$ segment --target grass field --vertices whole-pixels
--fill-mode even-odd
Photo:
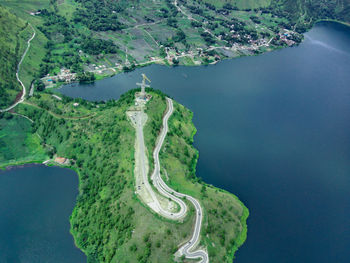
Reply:
[[[8,114],[6,118],[0,118],[0,167],[4,167],[10,165],[15,165],[30,162],[40,162],[44,161],[47,157],[46,153],[41,145],[41,141],[38,135],[32,133],[31,122],[28,120],[20,116],[15,116]]]

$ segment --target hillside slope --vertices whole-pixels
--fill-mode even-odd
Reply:
[[[209,3],[221,8],[222,7],[227,4],[231,4],[233,6],[238,8],[239,9],[251,9],[269,6],[271,2],[271,0],[204,0],[203,2]]]
[[[314,21],[320,19],[333,19],[348,23],[350,22],[350,0],[282,0],[280,2],[285,10],[290,14],[293,19],[302,19]]]
[[[24,47],[26,42],[25,38],[27,25],[22,19],[20,19],[1,6],[0,11],[0,83],[0,108],[2,108],[12,104],[15,99],[17,94],[21,92],[20,86],[16,79],[15,75],[17,67],[21,52]]]

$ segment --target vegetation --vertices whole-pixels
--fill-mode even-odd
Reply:
[[[88,1],[84,0],[75,0],[79,3],[81,3],[81,7],[76,10],[74,14],[74,22],[79,23],[86,25],[90,29],[96,31],[106,31],[110,30],[115,31],[122,29],[123,27],[122,23],[119,22],[117,13],[121,12],[129,5],[128,1],[111,1],[103,2],[96,0],[92,0]],[[140,1],[130,1],[136,4]]]
[[[88,262],[173,262],[173,255],[182,241],[189,237],[193,224],[193,207],[183,223],[172,222],[156,215],[135,196],[133,171],[134,157],[134,130],[126,116],[126,111],[134,102],[134,89],[123,95],[118,101],[109,101],[105,103],[93,103],[78,99],[73,100],[65,97],[59,100],[48,93],[38,94],[16,108],[18,112],[30,118],[33,122],[30,135],[40,139],[50,157],[61,156],[71,159],[71,167],[78,172],[80,182],[77,203],[71,217],[71,230],[77,245],[88,257]],[[167,171],[171,185],[198,198],[202,203],[205,213],[204,229],[202,235],[202,242],[209,247],[210,256],[223,262],[230,262],[234,246],[240,246],[240,240],[244,240],[245,231],[246,209],[233,195],[205,184],[195,177],[195,167],[198,155],[192,144],[193,135],[195,130],[191,121],[192,115],[188,110],[176,103],[175,111],[170,124],[170,134],[165,153],[163,148],[161,163]],[[152,98],[147,107],[148,121],[145,128],[145,140],[150,158],[161,126],[162,117],[166,107],[164,94],[149,89]],[[16,116],[15,122],[28,120]],[[27,140],[21,147],[31,148]],[[3,117],[4,125],[10,125],[7,119]],[[4,137],[4,142],[9,146],[8,137]],[[11,125],[3,130],[14,129]],[[224,226],[226,233],[222,231]]]
[[[313,22],[321,19],[332,19],[345,22],[350,23],[350,0],[342,0],[338,1],[330,0],[313,0],[309,1],[305,0],[281,0],[282,9],[287,13],[289,19],[293,20],[302,21],[306,21],[311,20],[311,26]]]
[[[22,89],[16,78],[17,66],[21,56],[24,51],[27,40],[26,41],[27,33],[27,24],[22,19],[18,19],[15,15],[11,14],[7,9],[0,6],[0,48],[1,52],[0,61],[0,108],[4,108],[14,103],[16,96],[19,96]]]
[[[329,19],[350,22],[350,0],[295,1],[287,0],[272,1],[268,0],[203,0],[177,0],[178,8],[174,6],[174,1],[166,0],[159,1],[145,0],[141,5],[139,0],[127,1],[71,0],[67,1],[49,0],[28,1],[24,3],[18,0],[0,0],[0,4],[4,5],[18,16],[27,20],[36,28],[37,34],[23,66],[22,78],[28,87],[33,80],[60,74],[60,69],[65,68],[80,75],[79,81],[91,81],[84,72],[92,72],[98,79],[122,71],[130,71],[136,67],[154,63],[170,65],[196,65],[212,63],[228,57],[257,54],[285,46],[298,44],[303,38],[301,34],[310,28],[314,22],[323,19]],[[0,96],[5,96],[0,102],[4,105],[10,101],[14,101],[20,90],[13,73],[23,41],[30,31],[23,21],[3,9],[1,32],[9,33],[11,41],[1,41],[0,48],[7,51],[0,64],[5,64],[1,68],[9,78],[1,78],[0,87]],[[45,85],[52,83],[44,81]]]
[[[29,162],[39,162],[45,160],[50,149],[46,147],[41,145],[41,140],[37,133],[33,133],[30,120],[14,114],[6,113],[0,115],[0,168],[10,165],[14,165]]]
[[[94,74],[90,72],[82,72],[77,75],[77,77],[80,83],[85,83],[94,82],[96,78]]]

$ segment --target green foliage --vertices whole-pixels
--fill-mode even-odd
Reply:
[[[117,49],[114,43],[110,40],[95,39],[89,38],[83,38],[83,40],[81,46],[82,50],[87,53],[91,54],[96,55],[103,53],[116,53],[117,51]]]
[[[126,1],[110,1],[88,0],[75,0],[80,3],[81,3],[82,7],[78,8],[74,14],[74,22],[83,24],[88,26],[89,29],[96,31],[106,31],[110,30],[114,31],[122,29],[123,27],[122,23],[119,22],[117,13],[123,10],[127,4]]]
[[[204,2],[211,4],[215,7],[219,8],[223,8],[231,10],[237,8],[244,10],[242,9],[251,9],[268,6],[270,4],[271,0],[204,0]]]
[[[96,78],[94,74],[95,73],[87,72],[81,72],[83,73],[79,73],[78,72],[77,77],[80,83],[87,83],[94,82]]]
[[[34,85],[37,91],[44,91],[45,89],[45,84],[41,81],[43,80],[36,80],[34,83]]]
[[[16,70],[21,56],[26,46],[26,38],[25,29],[27,28],[27,24],[21,19],[10,13],[7,9],[0,5],[0,49],[1,53],[0,58],[0,108],[4,108],[9,105],[13,104],[17,94],[21,91],[21,87],[16,78]]]
[[[43,148],[40,144],[40,139],[37,134],[33,133],[32,132],[31,122],[28,120],[20,116],[9,114],[11,113],[6,113],[0,115],[0,167],[19,164],[27,162],[40,161],[45,160],[46,156],[45,152]]]
[[[193,207],[183,223],[170,222],[155,215],[137,199],[134,193],[134,181],[133,170],[135,137],[133,128],[126,117],[125,111],[134,104],[134,89],[121,96],[120,100],[101,103],[93,103],[78,99],[71,99],[63,96],[61,102],[47,93],[37,94],[24,104],[19,104],[18,112],[29,117],[34,121],[27,133],[29,137],[41,138],[41,143],[45,146],[47,154],[65,157],[71,159],[71,167],[79,173],[79,193],[76,206],[71,217],[71,230],[77,245],[87,256],[89,262],[171,262],[178,245],[188,238],[192,230],[193,218]],[[174,115],[170,122],[170,134],[167,138],[166,155],[162,151],[161,164],[167,169],[172,187],[190,194],[199,199],[204,206],[205,220],[204,225],[209,225],[211,230],[203,233],[202,240],[207,245],[216,243],[216,248],[211,248],[218,255],[229,255],[232,247],[228,242],[232,239],[237,243],[244,222],[240,221],[243,207],[232,195],[204,184],[195,177],[195,167],[198,155],[191,145],[195,129],[191,123],[192,113],[176,103]],[[144,130],[147,149],[150,157],[160,129],[164,112],[166,108],[165,95],[159,91],[147,90],[153,97],[147,105],[148,120]],[[225,246],[221,247],[219,242],[222,237],[222,228],[232,229],[225,234]],[[16,117],[6,113],[1,120],[7,125]],[[218,219],[209,215],[213,206],[217,211]],[[22,145],[23,149],[29,148],[27,139]],[[76,107],[72,104],[76,102],[80,104]],[[217,206],[217,201],[221,202],[221,206]],[[216,235],[217,230],[220,235]]]
[[[282,15],[286,16],[292,21],[302,23],[297,26],[302,27],[303,22],[315,21],[325,19],[332,19],[350,23],[350,0],[342,0],[338,1],[334,0],[280,0],[271,7]],[[308,24],[310,28],[313,24]],[[301,32],[305,31],[305,29],[299,31]]]

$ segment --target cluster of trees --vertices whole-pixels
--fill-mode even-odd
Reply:
[[[40,91],[44,91],[45,89],[45,84],[39,79],[40,80],[35,80],[34,82],[34,86],[36,89],[36,90]]]
[[[80,83],[87,83],[94,82],[96,79],[95,75],[93,74],[95,73],[89,72],[79,72],[77,75],[77,79],[78,79]]]
[[[211,45],[215,43],[215,40],[212,35],[207,32],[202,32],[201,35],[208,45]]]
[[[122,12],[125,8],[125,4],[117,2],[124,2],[122,1],[110,1],[88,0],[75,0],[80,3],[81,3],[82,7],[77,9],[74,13],[73,19],[75,23],[81,23],[85,25],[90,29],[96,31],[109,31],[107,30],[115,31],[123,29],[125,27],[118,19],[117,13]]]
[[[169,15],[172,17],[176,17],[178,13],[178,11],[176,7],[174,6],[173,1],[174,0],[165,0],[166,4],[167,4],[167,8],[170,10]]]
[[[188,8],[191,12],[192,13],[199,15],[203,15],[204,12],[202,8],[201,10],[201,8],[197,6],[193,6],[189,5],[188,7],[187,5]]]
[[[282,5],[273,5],[273,9],[281,13],[283,12],[287,14],[289,19],[294,22],[301,22],[300,19],[302,16],[306,21],[310,18],[314,20],[321,19],[338,19],[346,22],[350,22],[350,15],[349,11],[350,7],[350,1],[340,1],[318,0],[296,0],[298,1],[290,0],[285,0]]]
[[[19,93],[20,91],[20,89],[18,85],[17,86],[14,80],[13,82],[3,83],[0,82],[0,108],[2,108],[8,106],[13,103],[14,97],[10,95],[9,90],[18,90]]]
[[[259,17],[255,16],[250,16],[250,18],[254,23],[259,24],[261,23],[261,21]]]
[[[64,39],[60,42],[66,43],[70,42],[73,38],[76,33],[72,25],[67,21],[65,17],[60,15],[55,11],[51,12],[46,9],[42,9],[44,10],[41,10],[40,16],[44,18],[44,21],[43,26],[39,26],[38,29],[43,32],[48,39],[56,38],[57,40],[59,35],[63,35]]]
[[[102,53],[106,54],[111,53],[116,53],[117,51],[117,47],[113,42],[112,40],[95,39],[93,38],[84,37],[81,42],[81,49],[85,52],[93,55],[97,55]]]
[[[121,196],[131,187],[130,182],[132,178],[132,166],[131,159],[125,160],[126,156],[132,156],[134,139],[133,134],[133,129],[129,124],[125,116],[125,105],[134,98],[132,94],[122,96],[118,102],[112,101],[99,106],[105,110],[103,118],[83,120],[71,120],[54,117],[44,110],[26,106],[22,108],[22,113],[33,119],[33,132],[37,132],[43,139],[43,143],[52,146],[52,155],[57,152],[58,156],[64,156],[73,160],[74,168],[79,171],[80,181],[80,189],[76,206],[71,218],[71,230],[75,238],[77,246],[86,252],[88,256],[88,262],[110,262],[118,248],[128,241],[132,235],[134,208],[121,200]],[[57,107],[39,97],[36,102],[41,107],[50,111]],[[83,116],[86,111],[85,105],[92,103],[84,101],[79,108],[83,112],[79,114]],[[64,96],[63,103],[73,100]],[[119,110],[117,115],[115,109]],[[91,140],[91,136],[96,139]]]
[[[62,67],[70,69],[74,72],[80,73],[81,81],[93,81],[93,77],[87,74],[83,74],[83,61],[79,52],[81,50],[88,54],[95,55],[113,53],[117,53],[117,46],[110,40],[98,39],[86,36],[86,32],[78,29],[73,23],[69,22],[66,17],[59,15],[55,1],[52,2],[53,7],[52,11],[45,9],[41,10],[40,16],[43,20],[43,26],[39,26],[38,29],[44,33],[49,40],[46,45],[46,53],[35,77],[40,78],[45,76],[56,68],[62,68]],[[91,8],[90,4],[93,5],[102,12],[101,19],[106,18],[101,8],[100,1],[80,1],[82,5]],[[58,55],[55,51],[62,48],[63,43],[65,49],[63,53],[61,51]],[[84,9],[80,9],[89,14],[95,14],[90,9],[88,13],[86,8]],[[90,23],[95,23],[91,17],[86,18],[91,20]],[[75,14],[75,18],[80,13],[79,9]],[[112,4],[110,2],[107,8],[112,8]],[[120,10],[120,8],[115,5],[115,10]],[[114,25],[118,25],[114,21],[110,21]],[[111,14],[115,15],[111,10]]]

